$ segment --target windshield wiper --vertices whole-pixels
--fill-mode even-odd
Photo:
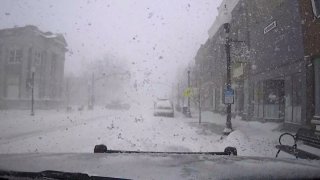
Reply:
[[[194,155],[192,154],[199,155],[232,155],[237,156],[237,149],[234,147],[226,147],[223,152],[167,152],[149,151],[133,151],[115,150],[108,150],[106,145],[102,144],[98,145],[96,145],[94,149],[94,153],[122,153],[131,154],[135,153],[146,154],[185,154]]]
[[[76,180],[80,179],[85,180],[96,180],[109,179],[113,179],[115,180],[120,178],[107,177],[97,176],[89,176],[88,174],[82,173],[63,172],[59,171],[53,171],[49,170],[38,172],[30,172],[12,171],[8,171],[0,170],[0,178],[13,179],[19,178],[28,179],[26,178],[35,179],[48,179],[46,178],[53,179],[67,179]]]

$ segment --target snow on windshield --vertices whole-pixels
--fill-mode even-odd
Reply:
[[[279,136],[286,131],[296,135],[298,129],[307,128],[312,137],[318,137],[320,126],[320,51],[319,0],[306,1],[270,0],[253,1],[249,0],[219,0],[215,1],[201,0],[133,0],[129,1],[109,0],[70,0],[66,1],[10,0],[1,0],[0,8],[0,154],[21,153],[56,153],[75,152],[92,153],[95,145],[102,144],[113,150],[197,152],[223,151],[226,146],[236,147],[240,156],[252,156],[275,157]],[[319,149],[299,142],[306,151],[319,154]],[[283,141],[289,147],[294,147],[295,140],[287,136]],[[281,151],[279,158],[296,158]],[[172,111],[157,111],[156,109],[172,109]]]

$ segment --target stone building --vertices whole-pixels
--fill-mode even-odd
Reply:
[[[0,30],[0,109],[7,109],[12,108],[27,109],[31,107],[31,97],[32,71],[35,75],[34,82],[34,91],[35,107],[50,108],[58,106],[62,100],[62,91],[64,72],[64,67],[66,48],[67,44],[62,34],[54,34],[50,32],[42,32],[37,27],[28,25],[30,26],[18,27]]]

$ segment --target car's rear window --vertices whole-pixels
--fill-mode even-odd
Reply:
[[[170,101],[158,101],[156,107],[159,109],[172,109]]]

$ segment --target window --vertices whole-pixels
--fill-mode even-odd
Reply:
[[[22,59],[22,54],[23,56],[22,49],[13,49],[15,50],[10,50],[9,55],[8,63],[13,64],[21,63]]]
[[[8,75],[7,78],[7,84],[6,93],[7,91],[6,97],[10,99],[15,99],[19,98],[19,88],[20,80],[18,75]]]
[[[264,100],[265,104],[281,104],[285,102],[283,102],[284,92],[284,81],[282,80],[268,80],[265,82],[264,95]]]
[[[316,17],[319,18],[320,18],[320,0],[312,0],[313,11]]]
[[[38,66],[39,65],[41,64],[41,53],[39,51],[35,51],[34,56],[34,65]]]
[[[54,76],[56,72],[57,59],[57,55],[55,54],[54,54],[52,56],[51,64],[51,68],[50,72],[53,77],[54,77]]]

